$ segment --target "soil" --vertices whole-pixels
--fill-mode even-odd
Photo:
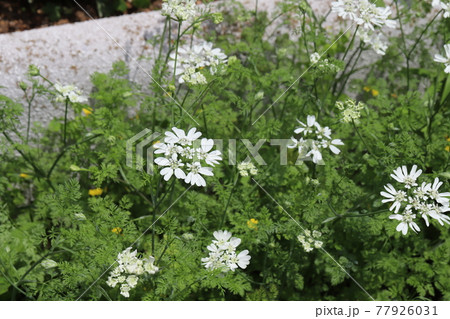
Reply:
[[[0,0],[0,34],[37,28],[88,20],[91,18],[72,0]],[[151,4],[146,8],[139,9],[134,6],[131,1],[126,1],[126,10],[119,12],[113,12],[109,16],[114,16],[154,10],[161,8],[162,0],[150,0]],[[97,9],[97,0],[76,0],[93,18],[101,18]],[[57,5],[59,10],[55,10]]]

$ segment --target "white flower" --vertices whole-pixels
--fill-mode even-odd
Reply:
[[[178,52],[172,52],[170,55],[171,61],[168,62],[169,67],[173,69],[176,67],[175,75],[180,77],[178,79],[179,83],[187,83],[192,85],[207,84],[207,80],[200,70],[207,68],[212,75],[217,73],[219,66],[224,66],[227,61],[227,56],[218,48],[213,48],[213,44],[209,42],[203,42],[200,44],[196,44],[191,47],[187,45],[181,46],[178,50]],[[176,66],[175,64],[175,58],[176,59]]]
[[[444,12],[443,17],[446,18],[450,17],[450,3],[444,3],[443,1],[437,0],[433,0],[432,2],[432,6],[437,9],[440,10],[444,10]]]
[[[386,197],[386,199],[382,199],[382,203],[390,202],[394,202],[393,203],[390,208],[391,212],[393,209],[396,215],[401,207],[402,202],[407,200],[407,193],[401,190],[397,192],[394,187],[390,184],[388,184],[384,186],[384,187],[387,192],[383,192],[383,190],[380,194],[384,197]]]
[[[321,56],[320,55],[320,54],[316,52],[312,54],[311,54],[310,58],[310,62],[313,64],[315,64],[319,61]]]
[[[373,1],[365,0],[339,0],[332,3],[332,12],[335,12],[339,16],[347,20],[352,20],[365,29],[375,30],[375,26],[379,27],[386,26],[390,28],[396,28],[396,23],[394,20],[388,19],[392,12],[389,7],[376,7]]]
[[[382,40],[382,36],[381,34],[377,34],[372,31],[368,30],[360,29],[357,32],[358,37],[366,44],[370,45],[375,52],[380,55],[385,55],[385,51],[387,50],[388,46],[388,44]]]
[[[68,99],[70,102],[75,103],[84,103],[88,101],[87,97],[82,96],[82,92],[76,87],[72,85],[68,85],[64,86],[59,83],[55,83],[54,87],[58,94],[55,99],[58,102],[64,102]]]
[[[153,256],[149,256],[148,258],[143,260],[144,264],[143,265],[144,270],[149,274],[155,274],[159,269],[158,267],[154,265],[155,258]]]
[[[139,277],[138,277],[135,275],[131,275],[127,277],[126,281],[130,288],[132,288],[136,287],[136,286],[138,282]]]
[[[439,188],[444,183],[438,180],[440,179],[436,177],[432,185],[431,183],[426,186],[427,192],[432,199],[433,199],[440,204],[441,204],[445,206],[449,206],[449,202],[450,192],[439,193]]]
[[[420,214],[428,228],[430,224],[429,218],[436,219],[443,227],[444,223],[450,224],[450,217],[443,213],[450,211],[449,202],[450,192],[439,193],[439,189],[443,183],[436,177],[432,184],[423,182],[419,187],[415,180],[421,175],[421,170],[417,170],[417,165],[414,165],[409,174],[406,166],[398,167],[391,176],[399,182],[404,184],[405,190],[401,190],[397,191],[390,183],[383,187],[388,191],[379,193],[386,198],[381,201],[384,203],[393,202],[390,208],[391,212],[394,209],[395,215],[390,215],[390,219],[396,219],[402,221],[397,227],[397,231],[402,231],[403,235],[407,233],[408,227],[416,231],[421,231],[414,221],[416,214]],[[397,212],[404,206],[404,211],[403,215]]]
[[[164,176],[164,180],[167,181],[170,179],[173,174],[175,174],[176,178],[180,179],[184,179],[186,178],[186,174],[185,173],[180,167],[184,166],[184,162],[183,164],[181,160],[178,160],[175,158],[168,159],[164,157],[159,157],[155,159],[155,163],[159,165],[160,166],[168,166],[164,168],[163,168],[160,173]]]
[[[231,238],[232,234],[231,232],[219,230],[214,232],[213,235],[216,240],[213,240],[212,242],[220,247],[221,247]]]
[[[211,244],[206,247],[209,251],[209,256],[201,259],[202,263],[206,269],[213,270],[218,269],[223,272],[234,271],[239,267],[245,269],[250,262],[251,256],[248,255],[248,250],[241,251],[239,254],[236,254],[236,248],[241,244],[241,238],[232,237],[232,233],[220,230],[213,233],[215,240],[213,240]]]
[[[302,235],[298,235],[297,238],[300,242],[302,244],[303,248],[306,252],[310,252],[314,250],[314,248],[318,249],[322,248],[323,244],[323,242],[319,240],[318,240],[322,235],[322,233],[316,230],[313,230],[312,235],[310,230],[304,230],[304,234]]]
[[[412,185],[413,186],[417,186],[416,179],[421,175],[422,171],[421,169],[417,170],[417,165],[413,165],[413,166],[410,173],[408,174],[407,168],[406,166],[398,167],[398,168],[394,170],[394,174],[391,174],[391,178],[392,177],[399,182],[405,184],[405,186],[403,187],[410,189]]]
[[[192,185],[202,186],[204,187],[206,186],[206,182],[202,175],[211,176],[213,176],[212,168],[208,167],[202,167],[200,163],[195,161],[192,165],[188,163],[187,165],[190,171],[187,175],[185,179],[185,182]]]
[[[209,176],[213,176],[212,168],[207,166],[214,166],[222,160],[221,152],[217,150],[212,150],[215,142],[211,139],[203,138],[200,142],[198,140],[202,133],[197,131],[195,127],[190,129],[186,135],[184,130],[173,127],[171,131],[165,132],[164,143],[159,142],[154,145],[154,154],[160,154],[164,157],[158,157],[153,160],[158,166],[162,168],[160,172],[166,182],[174,175],[178,179],[182,179],[188,184],[200,186],[206,186],[206,182],[202,175]]]
[[[161,15],[168,16],[176,20],[184,21],[193,19],[196,16],[197,12],[195,0],[164,0],[162,6]]]
[[[335,139],[330,141],[328,140],[323,140],[321,144],[321,147],[326,148],[328,147],[334,154],[339,154],[340,152],[340,150],[335,146],[338,145],[344,145],[344,143],[339,139]]]
[[[304,123],[298,120],[297,121],[302,125],[293,131],[296,134],[304,133],[302,134],[306,135],[313,132],[315,127],[316,121],[315,116],[313,115],[308,115],[307,118],[307,124]]]
[[[120,288],[120,294],[127,298],[129,298],[129,292],[131,288],[128,284],[122,284]]]
[[[320,144],[317,144],[313,142],[310,150],[305,156],[308,157],[312,157],[312,159],[313,163],[317,164],[322,161],[323,157],[322,158],[322,154],[320,151]]]
[[[229,261],[229,266],[232,271],[233,271],[238,268],[238,265],[241,269],[245,269],[250,263],[251,256],[247,254],[250,252],[247,250],[243,250],[245,251],[242,251],[236,256],[231,257]]]
[[[118,284],[121,284],[120,288],[120,292],[123,296],[128,298],[130,289],[135,288],[138,282],[140,275],[144,274],[145,271],[153,275],[159,268],[153,265],[154,257],[150,256],[146,259],[140,259],[137,255],[137,250],[131,251],[132,247],[129,247],[117,255],[118,266],[112,271],[111,271],[107,281],[106,280],[107,285],[113,288]]]
[[[212,148],[214,145],[214,141],[211,139],[202,138],[201,142],[201,147],[197,149],[197,155],[199,159],[203,160],[208,164],[212,166],[213,166],[220,163],[218,161],[222,161],[221,152],[217,150],[210,152]]]
[[[184,130],[174,127],[172,128],[173,132],[167,131],[169,132],[165,132],[166,138],[165,136],[164,142],[172,144],[177,143],[183,146],[188,145],[192,145],[192,142],[198,139],[202,134],[201,132],[196,132],[196,128],[195,127],[190,129],[187,134],[186,134]]]
[[[252,162],[242,162],[237,165],[237,166],[239,173],[243,177],[251,175],[255,175],[259,172],[258,171]]]
[[[412,229],[415,232],[419,232],[420,228],[418,226],[414,221],[415,217],[416,219],[416,215],[412,214],[411,210],[407,208],[404,213],[403,215],[396,214],[394,215],[390,215],[389,218],[391,219],[395,219],[401,221],[401,222],[396,228],[397,231],[401,231],[403,235],[407,235],[408,227]]]
[[[434,61],[439,63],[443,63],[445,66],[446,67],[444,71],[446,73],[450,73],[450,44],[445,44],[444,47],[446,55],[446,57],[443,56],[439,54],[436,54],[434,58]]]

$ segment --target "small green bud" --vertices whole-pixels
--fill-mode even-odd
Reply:
[[[19,81],[19,87],[24,91],[26,90],[28,86],[27,85],[25,82],[21,81],[20,83]]]
[[[49,269],[54,268],[58,266],[57,262],[53,261],[55,260],[48,259],[46,259],[41,262],[41,266],[46,269]]]
[[[34,76],[38,76],[40,75],[40,71],[37,66],[34,65],[30,65],[28,71],[29,75]]]
[[[75,213],[74,216],[75,219],[81,221],[82,221],[86,220],[86,216],[82,213]]]
[[[255,96],[255,100],[262,100],[264,96],[264,92],[263,91],[259,91]]]
[[[79,171],[82,169],[76,165],[70,165],[70,170],[75,171]]]
[[[218,13],[213,13],[212,15],[213,23],[218,24],[222,22],[223,20],[223,16],[220,12]]]
[[[236,56],[230,56],[228,59],[228,65],[238,64],[240,62],[237,58]]]

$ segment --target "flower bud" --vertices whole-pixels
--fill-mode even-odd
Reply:
[[[32,76],[38,76],[40,75],[40,71],[37,66],[33,65],[30,65],[28,71],[29,75]]]
[[[58,266],[57,262],[53,261],[55,260],[48,259],[46,259],[41,262],[41,266],[46,269],[49,269],[54,268]]]

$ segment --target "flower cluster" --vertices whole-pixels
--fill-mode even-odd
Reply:
[[[340,67],[332,63],[327,59],[325,59],[321,60],[321,57],[319,53],[316,52],[310,55],[310,61],[314,66],[315,68],[323,73],[330,73],[330,74],[339,72],[340,71]]]
[[[336,107],[341,111],[342,117],[342,121],[346,123],[353,122],[351,121],[356,120],[361,117],[360,111],[366,106],[361,102],[357,102],[349,98],[344,102],[340,101],[336,102]]]
[[[162,6],[161,15],[168,16],[175,20],[180,21],[192,20],[197,14],[196,1],[194,0],[164,0]]]
[[[227,61],[227,56],[218,48],[213,48],[213,44],[208,42],[203,42],[202,44],[194,45],[191,47],[186,45],[179,48],[178,53],[174,52],[170,54],[171,61],[168,63],[171,68],[175,70],[175,58],[176,60],[176,75],[179,76],[178,83],[188,83],[193,85],[206,84],[207,82],[206,77],[200,72],[205,68],[209,68],[210,73],[213,75],[217,72],[218,68]]]
[[[222,160],[221,152],[217,150],[211,151],[214,145],[214,140],[205,138],[198,140],[202,133],[196,131],[196,128],[190,129],[186,135],[184,130],[173,127],[173,132],[167,131],[165,135],[164,143],[159,142],[154,145],[155,150],[154,153],[163,155],[163,157],[157,157],[154,161],[158,166],[163,167],[160,173],[164,176],[164,180],[168,181],[174,174],[177,179],[182,179],[188,184],[200,186],[206,186],[206,182],[202,175],[209,176],[213,176],[212,166],[219,163],[218,161]]]
[[[381,55],[385,55],[388,45],[387,43],[383,41],[381,34],[374,33],[373,31],[367,30],[358,30],[357,33],[358,37],[366,44],[371,46],[371,47],[377,54]]]
[[[137,250],[131,252],[132,247],[129,247],[122,252],[118,254],[117,261],[119,265],[111,272],[106,283],[113,288],[118,284],[121,284],[120,293],[125,297],[129,298],[129,291],[137,285],[139,278],[139,276],[145,273],[154,274],[160,269],[154,265],[155,258],[151,256],[145,259],[140,259],[137,255]]]
[[[445,222],[450,224],[450,217],[442,213],[450,211],[449,202],[450,192],[443,193],[439,193],[439,188],[443,183],[436,177],[433,183],[428,183],[424,182],[419,186],[417,180],[423,170],[417,170],[417,165],[414,165],[409,173],[406,166],[398,167],[390,176],[403,185],[403,189],[397,190],[389,183],[383,187],[387,191],[381,191],[381,196],[386,197],[381,201],[384,203],[388,202],[392,203],[389,210],[395,213],[388,218],[395,219],[402,222],[395,229],[402,232],[406,236],[409,227],[415,232],[421,231],[415,220],[417,215],[420,215],[425,221],[427,228],[429,225],[428,217],[435,219],[443,226]],[[402,213],[399,214],[400,209],[402,209]]]
[[[57,93],[56,99],[55,97],[56,102],[64,102],[68,99],[71,103],[84,103],[88,101],[87,97],[82,96],[82,94],[81,90],[76,87],[72,85],[68,85],[64,86],[58,83],[57,82],[54,86],[54,87],[58,94]]]
[[[303,158],[312,158],[313,163],[318,164],[323,164],[323,159],[321,151],[323,149],[329,148],[332,153],[339,154],[340,150],[335,145],[345,145],[340,139],[331,139],[332,130],[328,127],[322,127],[316,120],[315,115],[308,115],[306,124],[298,120],[301,126],[294,130],[294,134],[301,134],[300,138],[298,139],[291,137],[291,142],[288,146],[288,148],[298,148],[299,155]]]
[[[446,53],[446,57],[442,56],[443,55],[437,54],[435,55],[434,60],[436,62],[443,63],[445,66],[446,67],[444,71],[446,73],[450,73],[450,44],[445,44],[444,47]]]
[[[372,1],[366,0],[339,0],[332,3],[332,11],[344,19],[353,21],[358,25],[363,27],[363,30],[358,30],[357,36],[365,43],[371,46],[377,54],[384,55],[388,45],[382,40],[381,35],[376,33],[375,27],[381,27],[385,26],[389,28],[396,28],[396,23],[393,19],[388,19],[392,12],[389,7],[377,7]]]
[[[450,17],[450,2],[446,1],[437,0],[433,0],[432,2],[432,6],[437,9],[440,10],[444,10],[444,12],[443,17],[446,18]]]
[[[303,247],[306,252],[311,252],[314,248],[319,249],[323,246],[323,242],[319,240],[318,239],[322,236],[321,232],[314,230],[313,229],[312,234],[310,230],[304,230],[304,235],[300,235],[296,238],[299,240]]]
[[[385,26],[392,28],[396,28],[396,23],[394,20],[388,19],[392,12],[389,7],[377,7],[372,1],[366,0],[339,0],[332,3],[332,11],[344,19],[354,21],[357,25],[361,26],[365,29],[375,30],[374,26],[380,27]]]
[[[241,162],[243,163],[239,163],[237,167],[240,175],[244,177],[251,175],[255,175],[259,172],[258,171],[253,163],[249,162]]]
[[[202,262],[206,269],[212,270],[219,269],[223,272],[234,271],[239,267],[245,269],[249,265],[251,257],[248,255],[249,251],[245,249],[238,254],[236,254],[236,248],[241,242],[241,238],[232,237],[232,233],[220,230],[213,233],[215,239],[207,248],[209,251],[209,256],[201,259]]]

